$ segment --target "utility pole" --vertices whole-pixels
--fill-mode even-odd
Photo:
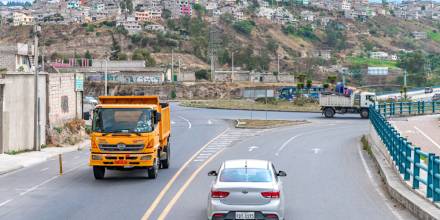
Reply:
[[[277,71],[279,75],[280,73],[280,59],[278,58],[280,58],[278,54],[277,55]]]
[[[106,97],[108,94],[108,62],[109,56],[106,56],[105,61],[105,93],[104,93]]]
[[[39,105],[38,84],[38,35],[39,27],[36,23],[34,26],[34,79],[34,150],[36,151],[40,151],[39,136],[40,136],[39,127]]]
[[[232,62],[231,77],[231,82],[233,82],[234,70],[234,52],[232,52]]]
[[[182,81],[183,81],[181,73],[181,62],[180,57],[179,55],[178,64],[178,75]]]
[[[172,51],[171,64],[171,81],[175,80],[174,79],[174,50],[172,47]]]

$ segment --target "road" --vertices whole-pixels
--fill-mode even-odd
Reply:
[[[207,171],[218,169],[221,162],[228,159],[245,158],[255,158],[273,160],[279,170],[284,170],[289,174],[284,179],[287,214],[287,219],[414,219],[411,215],[388,199],[381,186],[371,161],[365,153],[360,150],[359,137],[368,130],[367,121],[359,119],[357,115],[352,117],[347,116],[329,120],[322,119],[321,114],[307,113],[260,112],[215,110],[185,108],[172,104],[172,163],[170,169],[160,171],[158,179],[154,180],[145,179],[146,173],[142,171],[130,172],[113,171],[102,181],[94,180],[91,169],[87,165],[88,151],[73,152],[64,155],[64,175],[58,176],[58,163],[56,159],[0,177],[0,219],[152,219],[186,219],[191,220],[206,219],[206,202],[212,177],[207,176]],[[265,130],[232,129],[230,122],[223,119],[246,118],[257,118],[280,119],[307,119],[313,123],[304,125]]]

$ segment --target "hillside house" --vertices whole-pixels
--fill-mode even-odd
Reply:
[[[22,12],[13,12],[12,16],[13,20],[13,26],[22,26],[33,25],[34,23],[34,18],[32,15]]]
[[[151,25],[147,25],[145,26],[145,30],[150,31],[160,32],[164,32],[165,31],[165,27],[163,25],[155,24],[149,24]]]
[[[410,34],[412,35],[414,39],[419,40],[427,39],[427,33],[425,32],[421,32],[415,31]]]
[[[133,34],[141,31],[142,30],[141,26],[138,21],[137,21],[135,17],[131,16],[130,16],[125,19],[118,19],[116,25],[118,26],[122,25],[130,34]]]
[[[389,55],[388,53],[380,51],[376,51],[378,52],[370,52],[370,55],[369,53],[370,58],[375,59],[384,60],[388,59]]]
[[[341,11],[351,10],[351,8],[352,6],[350,1],[348,0],[340,0],[342,1],[338,2],[338,10]]]
[[[75,0],[71,1],[69,1],[67,5],[67,9],[79,9],[80,5],[80,2]]]
[[[330,60],[331,58],[331,50],[313,50],[311,53],[311,57],[316,58],[320,58],[326,60]]]
[[[313,12],[306,10],[304,12],[303,10],[300,14],[301,18],[303,19],[301,20],[313,22],[315,18],[315,16]]]

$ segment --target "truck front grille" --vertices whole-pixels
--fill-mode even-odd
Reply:
[[[100,144],[99,147],[101,151],[139,151],[143,149],[144,147],[144,145],[134,144],[129,145],[119,144],[115,145],[107,144]]]

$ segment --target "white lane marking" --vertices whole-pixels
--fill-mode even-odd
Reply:
[[[191,122],[187,119],[181,116],[178,117],[180,118],[187,122],[188,124],[188,128],[189,130],[192,126]]]
[[[413,127],[419,132],[426,138],[431,142],[438,148],[440,149],[440,145],[437,143],[431,138],[420,129],[416,126]]]
[[[387,207],[393,214],[395,216],[400,220],[404,220],[404,219],[400,214],[400,213],[393,208],[393,206],[389,205],[390,201],[381,190],[377,183],[374,179],[371,171],[367,164],[367,163],[361,151],[361,148],[358,144],[358,152],[359,156],[361,159],[364,169],[367,173],[367,175],[375,190],[379,195],[384,200]]]
[[[43,172],[48,170],[50,168],[47,167],[42,169],[41,168],[40,172]]]
[[[251,152],[259,148],[258,146],[252,146],[248,147],[249,150],[247,151]]]
[[[0,207],[4,206],[5,205],[12,201],[12,199],[10,199],[5,201],[1,203],[0,202]]]
[[[278,156],[279,156],[279,154],[290,142],[299,137],[303,135],[304,134],[300,134],[296,135],[290,138],[282,144],[282,146],[276,151],[275,155]]]
[[[212,153],[200,153],[199,156],[208,156],[212,155]]]
[[[211,120],[208,120],[208,124],[210,125],[213,124]]]
[[[175,124],[177,122],[171,121],[171,124]]]
[[[34,186],[19,194],[21,196],[22,196],[37,189],[37,188],[54,180],[59,177],[57,176],[53,176],[53,177],[47,180],[46,180],[39,184]]]
[[[192,161],[196,162],[202,162],[206,160],[203,159],[196,159]]]
[[[318,154],[319,153],[321,149],[319,148],[314,148],[312,149],[314,153],[314,154]]]

